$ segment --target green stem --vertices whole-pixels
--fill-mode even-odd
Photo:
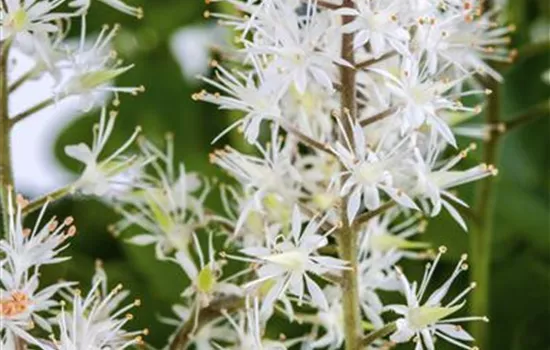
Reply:
[[[32,107],[23,112],[20,113],[16,115],[12,118],[10,120],[10,124],[8,125],[13,125],[22,120],[48,107],[54,104],[56,100],[52,97],[38,103]]]
[[[7,74],[10,43],[9,41],[4,41],[0,43],[0,188],[0,207],[2,223],[0,226],[2,233],[7,234],[8,230],[8,213],[7,209],[8,197],[8,186],[13,186],[13,181],[10,142],[10,127],[8,105],[8,99],[9,95],[8,88],[8,78]]]
[[[393,207],[398,203],[392,200],[385,203],[379,207],[375,209],[362,214],[356,217],[353,224],[353,228],[358,230],[362,224],[366,223],[371,219],[381,214],[382,214]]]
[[[193,336],[192,332],[194,329],[198,329],[209,322],[214,320],[222,315],[222,309],[229,313],[241,309],[244,305],[244,300],[239,297],[228,297],[226,298],[220,299],[213,302],[207,307],[201,310],[198,319],[198,325],[195,325],[195,319],[192,317],[186,322],[182,326],[169,345],[168,350],[185,350],[189,346]]]
[[[342,280],[344,325],[345,339],[346,339],[345,350],[357,350],[361,349],[361,315],[359,303],[359,290],[357,273],[358,269],[358,231],[348,223],[346,210],[348,199],[347,197],[342,199],[341,217],[342,227],[338,235],[338,242],[341,258],[349,262],[350,269],[344,271]],[[341,90],[341,113],[340,117],[343,128],[348,140],[353,143],[353,134],[352,127],[357,117],[356,82],[356,73],[355,69],[344,66],[340,66]],[[341,57],[353,66],[355,63],[353,44],[354,35],[352,34],[343,34],[342,38]],[[354,8],[354,0],[343,0],[342,7]],[[342,20],[344,25],[352,21],[353,17],[343,15]]]
[[[16,90],[21,86],[28,80],[37,74],[38,70],[35,66],[34,68],[25,73],[9,86],[9,90],[8,90],[10,93]]]
[[[496,182],[490,177],[479,182],[476,188],[476,195],[474,208],[478,221],[469,236],[470,240],[471,264],[471,280],[477,283],[476,291],[471,294],[471,313],[480,316],[489,316],[489,298],[491,251],[494,215],[494,186]],[[500,88],[498,83],[492,82],[487,85],[493,92],[488,99],[487,109],[485,114],[486,122],[491,125],[497,125],[500,120]],[[495,129],[490,131],[489,137],[484,141],[483,160],[488,165],[497,163],[499,141],[502,133]],[[472,326],[472,333],[481,349],[489,348],[489,328],[486,322],[474,322]]]
[[[366,347],[371,344],[375,341],[388,335],[396,331],[397,327],[395,322],[392,322],[379,329],[372,332],[365,336],[362,341],[362,347]]]
[[[56,201],[68,195],[71,191],[71,186],[65,186],[32,201],[26,206],[23,209],[22,215],[27,215],[39,209],[43,206],[48,202]]]
[[[534,106],[525,112],[513,117],[508,121],[504,123],[504,131],[506,132],[510,131],[541,118],[550,116],[550,101],[544,101],[544,102]]]

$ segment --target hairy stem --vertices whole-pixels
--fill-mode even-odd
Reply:
[[[192,317],[186,322],[182,326],[169,345],[168,350],[185,350],[189,346],[193,336],[192,331],[195,329],[200,329],[201,327],[209,322],[214,320],[222,315],[223,310],[230,313],[236,310],[242,309],[245,303],[243,298],[238,297],[225,297],[227,298],[220,299],[213,302],[207,307],[201,310],[199,316],[197,325],[195,325],[195,319]]]
[[[339,233],[338,238],[339,249],[341,258],[349,262],[350,269],[344,272],[342,280],[344,324],[345,337],[346,341],[345,346],[345,350],[357,350],[361,349],[361,317],[358,292],[359,292],[357,273],[358,269],[358,232],[348,221],[346,212],[348,197],[342,199],[341,215],[342,227]],[[355,69],[344,66],[340,66],[341,90],[341,123],[348,140],[353,143],[352,131],[352,127],[357,117],[356,82],[356,73]],[[343,34],[341,52],[341,57],[353,66],[355,63],[353,44],[354,34]],[[342,6],[345,7],[354,7],[354,0],[344,0]],[[343,16],[343,25],[353,20],[353,17]]]
[[[0,226],[2,233],[7,233],[8,218],[7,211],[8,186],[13,186],[12,165],[11,161],[10,138],[10,127],[8,107],[8,99],[9,95],[8,88],[8,78],[7,74],[8,66],[8,58],[10,45],[10,41],[4,41],[0,43],[0,188],[0,211],[2,222]]]
[[[475,292],[471,294],[471,314],[482,316],[489,316],[489,293],[490,277],[491,247],[494,216],[494,180],[490,177],[479,182],[476,188],[475,209],[478,225],[474,226],[469,236],[470,240],[471,262],[471,280],[476,282],[478,287]],[[498,83],[491,82],[487,85],[493,92],[489,97],[485,116],[487,124],[498,125],[500,118],[500,89]],[[488,137],[484,142],[483,159],[486,164],[493,164],[497,161],[499,141],[502,133],[496,129],[492,129]],[[489,328],[487,322],[474,322],[472,326],[472,334],[481,348],[489,348]]]

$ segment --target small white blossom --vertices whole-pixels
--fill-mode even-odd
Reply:
[[[454,157],[444,162],[437,161],[437,156],[439,152],[437,145],[431,144],[427,153],[424,156],[417,147],[414,151],[415,156],[412,164],[407,163],[414,170],[416,177],[414,184],[410,192],[412,195],[427,199],[431,202],[432,209],[428,210],[427,204],[423,206],[432,217],[438,215],[443,206],[459,225],[465,230],[467,230],[466,224],[457,210],[453,207],[452,202],[465,207],[469,206],[448,190],[455,187],[490,176],[496,175],[497,171],[494,167],[483,164],[462,171],[453,169],[455,165],[465,158],[469,151],[475,149],[475,144],[464,150]]]
[[[449,302],[443,305],[442,300],[446,297],[453,283],[462,271],[468,269],[465,263],[466,255],[462,257],[452,274],[445,282],[424,300],[425,293],[442,254],[447,250],[443,246],[433,263],[427,265],[425,274],[419,287],[416,282],[410,283],[399,269],[398,272],[407,302],[407,305],[390,305],[385,308],[403,316],[396,321],[397,329],[390,337],[392,341],[401,343],[406,342],[415,337],[417,344],[416,349],[421,350],[425,348],[429,350],[435,349],[434,342],[436,337],[465,349],[473,349],[463,342],[472,342],[474,338],[457,323],[473,321],[487,321],[487,317],[469,317],[447,318],[462,308],[465,304],[464,297],[475,287],[475,283],[473,283]]]
[[[346,169],[338,176],[345,178],[341,190],[341,195],[345,196],[349,196],[347,207],[347,218],[349,222],[353,221],[360,209],[361,203],[369,210],[377,209],[381,204],[380,190],[398,203],[403,206],[411,208],[416,208],[414,202],[403,192],[393,186],[392,169],[398,161],[402,161],[404,156],[398,153],[400,145],[397,148],[386,154],[382,154],[379,150],[371,150],[366,143],[363,128],[358,124],[353,124],[353,140],[346,139],[346,144],[338,143],[334,146],[334,151]]]
[[[79,291],[73,291],[67,298],[69,303],[70,311],[65,307],[57,317],[56,322],[60,330],[59,335],[53,339],[53,346],[45,346],[46,350],[95,350],[102,349],[123,350],[143,343],[142,335],[147,334],[148,330],[138,331],[127,331],[123,329],[133,316],[127,312],[142,303],[137,299],[133,303],[120,307],[121,302],[128,296],[129,292],[122,289],[122,285],[118,285],[111,291],[107,291],[107,276],[99,263],[93,279],[93,284],[88,294],[83,297]]]
[[[122,61],[118,59],[115,51],[110,47],[111,43],[119,28],[119,25],[115,25],[111,30],[106,24],[102,29],[95,41],[91,47],[86,44],[86,17],[83,16],[81,34],[79,45],[77,49],[73,51],[69,50],[69,56],[67,61],[64,66],[71,71],[66,80],[60,83],[57,89],[57,98],[75,95],[79,97],[81,106],[85,110],[90,110],[94,105],[100,99],[99,95],[106,92],[115,94],[115,105],[119,104],[118,93],[129,93],[134,95],[145,90],[143,86],[135,87],[121,87],[109,85],[114,79],[131,69],[133,65],[122,66]]]
[[[127,141],[109,156],[103,159],[99,159],[113,130],[117,113],[111,111],[107,117],[107,111],[104,107],[101,112],[99,123],[94,125],[93,135],[93,139],[91,147],[83,143],[71,145],[65,147],[65,153],[70,157],[77,160],[85,165],[84,171],[80,177],[72,186],[72,191],[79,191],[85,194],[100,196],[107,195],[111,185],[116,182],[117,176],[127,170],[139,160],[134,156],[124,156],[123,153],[130,147],[137,137],[141,129],[138,127]]]
[[[44,331],[51,332],[51,327],[45,316],[60,304],[53,297],[62,289],[73,284],[68,282],[61,282],[39,289],[39,269],[43,266],[63,262],[69,258],[57,256],[67,247],[66,239],[74,235],[76,231],[71,217],[66,218],[61,224],[53,217],[46,225],[40,226],[48,205],[43,206],[39,216],[32,230],[23,227],[22,210],[29,203],[19,195],[14,206],[11,190],[9,191],[7,207],[8,215],[8,236],[0,242],[0,252],[2,256],[0,263],[0,319],[2,326],[0,330],[0,335],[10,337],[20,337],[30,344],[39,344],[39,340],[29,333],[36,323]]]
[[[271,308],[276,300],[287,293],[297,297],[300,304],[305,296],[309,297],[311,304],[323,309],[328,309],[328,303],[321,289],[312,276],[320,276],[326,273],[337,273],[346,267],[347,262],[333,257],[320,255],[316,250],[328,244],[326,236],[332,232],[330,231],[323,235],[317,234],[322,223],[311,219],[306,227],[302,230],[303,217],[296,206],[293,211],[291,231],[287,236],[279,235],[275,240],[268,242],[266,247],[247,247],[240,251],[245,254],[254,258],[253,260],[260,265],[257,271],[258,278],[249,284],[254,285],[268,281],[274,282],[262,303],[262,314]]]
[[[154,244],[157,258],[162,259],[166,258],[167,254],[177,251],[187,251],[194,232],[201,227],[205,227],[210,219],[206,213],[203,204],[210,190],[208,182],[204,181],[194,173],[188,173],[183,163],[179,163],[177,169],[174,169],[174,153],[172,136],[168,135],[167,140],[166,152],[162,151],[146,140],[141,140],[140,146],[145,159],[149,159],[148,165],[154,172],[144,175],[134,190],[126,196],[119,198],[115,205],[117,210],[123,214],[124,218],[110,228],[118,235],[130,226],[135,225],[145,231],[129,239],[129,243],[144,246]]]
[[[356,49],[363,46],[368,43],[372,54],[374,58],[378,58],[389,51],[394,50],[402,54],[406,54],[408,50],[407,46],[410,38],[408,30],[398,19],[398,13],[403,4],[398,0],[389,1],[379,0],[367,0],[365,1],[357,1],[357,8],[345,8],[337,10],[336,13],[355,17],[352,21],[342,26],[341,30],[345,33],[355,33],[353,45]]]

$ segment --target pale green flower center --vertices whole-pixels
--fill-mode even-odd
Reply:
[[[301,251],[297,249],[289,251],[283,253],[271,255],[265,259],[279,265],[289,270],[296,271],[303,271],[308,261],[308,255]]]
[[[18,32],[24,30],[28,24],[29,20],[29,18],[27,12],[22,8],[20,8],[12,14],[9,19],[8,22],[13,29],[14,31]]]
[[[415,329],[419,330],[427,327],[434,324],[440,320],[450,315],[458,310],[461,306],[447,307],[435,307],[424,306],[411,309],[408,314],[408,320],[411,326]]]
[[[392,249],[417,249],[426,248],[430,245],[428,243],[420,242],[413,242],[397,236],[389,234],[382,234],[374,236],[371,240],[371,243],[374,249],[380,251],[388,251]]]
[[[217,282],[216,273],[208,266],[204,266],[206,267],[202,268],[197,277],[197,287],[198,291],[203,293],[207,293],[207,294],[212,292]]]

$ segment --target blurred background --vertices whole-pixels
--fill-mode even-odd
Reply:
[[[109,144],[119,146],[139,124],[146,136],[161,145],[166,132],[174,133],[177,160],[185,162],[187,169],[218,178],[221,172],[208,163],[208,153],[226,143],[239,143],[240,135],[230,135],[212,146],[211,140],[230,123],[231,117],[207,104],[193,101],[190,95],[202,88],[195,75],[207,73],[211,48],[229,42],[230,35],[202,17],[207,5],[197,0],[128,0],[129,3],[143,6],[146,16],[140,20],[125,16],[96,1],[88,17],[88,28],[98,29],[105,23],[121,23],[122,29],[114,44],[124,61],[136,65],[115,84],[122,86],[145,85],[146,92],[136,97],[122,96],[115,133]],[[550,349],[550,250],[549,179],[550,119],[546,115],[507,134],[500,150],[495,219],[492,247],[490,315],[492,334],[492,349]],[[96,259],[103,260],[113,286],[121,282],[143,301],[143,306],[135,311],[135,328],[148,327],[151,333],[146,340],[154,346],[162,346],[174,328],[158,323],[158,316],[172,316],[171,309],[188,281],[175,264],[156,262],[152,249],[131,246],[107,233],[107,226],[117,220],[117,215],[102,203],[84,198],[59,200],[49,210],[59,216],[73,215],[80,233],[73,240],[68,254],[74,256],[70,262],[45,271],[44,278],[52,281],[61,278],[81,281],[83,288],[88,288]],[[69,102],[49,109],[17,126],[13,135],[16,181],[20,190],[30,198],[52,191],[75,178],[81,166],[64,155],[64,145],[91,141],[91,127],[100,114],[97,110],[83,115]],[[509,21],[518,27],[512,41],[519,53],[517,62],[502,68],[505,76],[501,103],[502,119],[507,121],[550,98],[550,10],[547,0],[511,0],[504,11]],[[424,239],[450,247],[443,266],[438,272],[443,279],[449,274],[460,254],[468,251],[468,236],[444,213],[431,223]],[[459,189],[466,201],[472,203],[473,185]],[[40,93],[39,85],[19,91],[21,97]],[[409,269],[420,274],[422,267],[416,264]],[[210,203],[215,209],[219,204],[213,194]],[[465,286],[468,281],[464,277],[461,282]],[[479,150],[471,161],[480,156]]]

